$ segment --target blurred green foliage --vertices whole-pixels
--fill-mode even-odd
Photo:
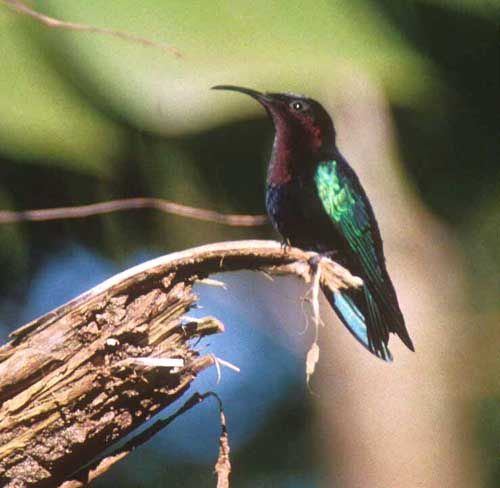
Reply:
[[[43,208],[95,202],[117,197],[151,195],[219,210],[247,213],[263,211],[263,177],[272,133],[257,106],[237,97],[216,97],[208,88],[216,83],[235,83],[264,89],[305,92],[314,97],[328,88],[335,92],[337,75],[347,66],[357,66],[383,86],[395,118],[400,149],[408,176],[430,209],[457,235],[467,260],[471,300],[478,314],[487,314],[497,325],[500,320],[500,166],[498,162],[498,22],[499,0],[349,0],[317,1],[313,6],[299,1],[240,1],[86,0],[33,1],[34,7],[62,19],[127,31],[176,46],[184,56],[178,59],[153,48],[148,48],[103,35],[50,29],[0,6],[0,207],[12,209]],[[18,300],[42,257],[75,240],[118,260],[143,247],[164,251],[215,240],[269,236],[270,229],[233,229],[142,211],[77,221],[3,226],[0,231],[0,288],[4,298]],[[498,455],[486,429],[480,429],[489,471],[499,473]],[[488,423],[498,424],[500,413],[487,403]],[[499,339],[498,330],[491,325],[488,333]]]
[[[0,55],[2,70],[0,78],[0,108],[3,120],[0,126],[0,146],[4,154],[9,154],[21,161],[25,159],[36,162],[42,158],[51,164],[69,167],[73,166],[79,171],[104,173],[109,166],[109,161],[113,154],[113,146],[121,143],[118,139],[119,131],[84,99],[72,85],[62,78],[50,61],[50,56],[36,39],[41,33],[41,27],[2,9],[0,16],[2,39],[0,46]]]

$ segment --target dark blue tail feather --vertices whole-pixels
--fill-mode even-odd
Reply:
[[[352,290],[348,291],[325,292],[325,295],[330,304],[336,312],[341,321],[357,340],[367,349],[379,358],[389,362],[393,360],[392,354],[387,346],[386,340],[381,340],[375,341],[369,331],[367,321],[371,321],[374,315],[381,316],[377,306],[368,291],[366,295],[366,305],[372,308],[372,313],[365,307],[360,306],[360,300],[355,294],[361,291]],[[361,308],[367,309],[363,312]]]

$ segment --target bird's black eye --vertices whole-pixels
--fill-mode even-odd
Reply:
[[[294,111],[301,112],[305,110],[305,106],[302,102],[298,101],[294,101],[292,102],[291,102],[290,106]]]

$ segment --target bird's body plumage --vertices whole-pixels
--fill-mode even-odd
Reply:
[[[363,279],[364,284],[361,289],[338,292],[326,297],[345,325],[366,348],[382,359],[391,360],[391,354],[387,346],[390,332],[395,332],[412,351],[413,345],[407,331],[394,288],[386,268],[381,235],[372,207],[356,174],[336,147],[334,127],[329,115],[318,102],[302,96],[283,94],[265,94],[237,87],[219,87],[248,93],[262,103],[274,122],[276,134],[267,176],[266,207],[273,225],[287,243],[308,250],[331,256],[357,276]]]

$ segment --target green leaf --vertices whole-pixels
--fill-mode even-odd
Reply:
[[[39,40],[39,31],[47,28],[38,25],[30,18],[18,15],[2,7],[0,11],[0,30],[1,34],[0,49],[1,70],[0,83],[0,112],[2,116],[0,123],[0,151],[6,155],[14,156],[18,161],[26,160],[74,167],[83,172],[102,173],[108,170],[121,135],[113,124],[89,105],[68,80],[61,76],[52,64],[43,44]]]

